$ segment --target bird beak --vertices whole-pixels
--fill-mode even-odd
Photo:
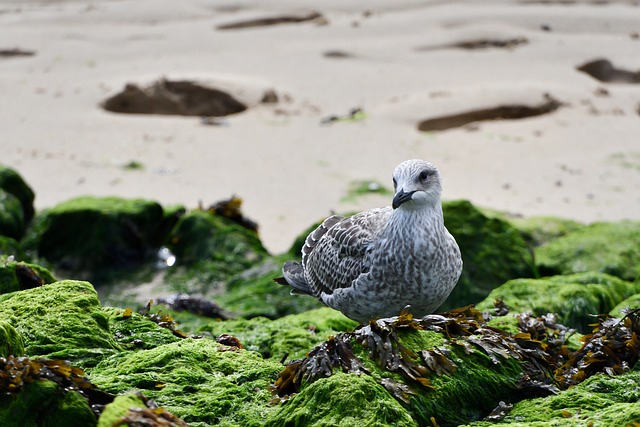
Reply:
[[[392,205],[393,209],[396,209],[405,202],[409,200],[411,200],[412,196],[415,192],[415,191],[408,192],[404,192],[401,188],[395,195],[393,199]]]

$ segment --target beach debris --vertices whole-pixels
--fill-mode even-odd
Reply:
[[[600,81],[608,83],[627,83],[640,84],[640,70],[634,72],[618,68],[616,68],[608,59],[597,59],[585,63],[575,68],[579,71],[583,72]]]
[[[217,304],[202,297],[179,293],[165,297],[160,297],[156,299],[156,304],[162,304],[176,311],[186,311],[190,313],[206,317],[215,318],[223,320],[227,320],[230,318],[229,314],[224,312]]]
[[[473,123],[482,121],[522,119],[552,113],[561,107],[564,104],[548,94],[545,94],[543,102],[534,105],[518,104],[510,104],[487,108],[478,109],[450,115],[425,119],[419,122],[417,127],[419,131],[425,132],[434,131],[440,131],[464,126]]]
[[[143,87],[128,82],[122,91],[106,99],[101,105],[106,111],[131,114],[149,114],[212,117],[225,116],[242,112],[248,107],[229,93],[198,82],[186,80],[169,80],[162,78],[157,81]]]
[[[363,110],[363,109],[359,107],[355,107],[350,110],[350,112],[346,115],[341,116],[337,115],[331,115],[326,117],[321,120],[321,124],[330,124],[336,122],[355,122],[364,120],[367,116]]]
[[[35,55],[35,51],[25,50],[18,48],[13,48],[11,49],[0,49],[0,58],[17,57],[33,56]]]
[[[224,24],[219,25],[215,28],[219,30],[231,30],[278,25],[283,24],[290,24],[308,22],[314,22],[318,25],[326,25],[328,20],[320,13],[315,11],[306,13],[298,14],[284,15],[252,19]]]
[[[229,199],[219,201],[209,206],[209,207],[205,210],[211,214],[221,216],[231,220],[244,227],[254,231],[258,231],[258,224],[254,221],[244,215],[241,210],[242,203],[242,199],[236,195],[232,195]],[[199,208],[203,210],[205,209]]]
[[[168,329],[172,332],[174,336],[181,338],[187,338],[187,335],[182,331],[178,329],[178,324],[173,317],[166,313],[162,313],[160,310],[158,313],[151,313],[151,307],[154,301],[150,299],[146,306],[139,310],[138,309],[138,313],[146,317],[151,320],[157,324],[161,327]],[[127,317],[126,314],[132,315],[126,310],[131,310],[126,308],[125,313],[125,317]]]
[[[525,37],[510,37],[506,38],[481,38],[464,40],[456,42],[439,45],[429,45],[416,48],[415,51],[430,51],[444,49],[454,48],[468,50],[477,50],[493,48],[509,49],[510,50],[521,45],[527,44],[530,41]]]

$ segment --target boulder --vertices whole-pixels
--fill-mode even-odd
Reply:
[[[11,194],[18,199],[22,207],[23,217],[25,224],[29,223],[34,215],[35,210],[33,204],[35,196],[33,191],[29,185],[24,180],[14,169],[0,165],[0,189],[4,190],[7,193]]]
[[[58,281],[48,270],[38,265],[21,262],[10,261],[12,262],[0,262],[0,294],[18,291],[32,288]]]

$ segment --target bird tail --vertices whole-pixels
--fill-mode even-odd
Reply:
[[[302,294],[313,295],[308,283],[307,283],[301,263],[294,261],[287,261],[284,265],[282,272],[284,277],[274,279],[275,282],[282,285],[288,285],[292,288],[291,291],[292,294]]]

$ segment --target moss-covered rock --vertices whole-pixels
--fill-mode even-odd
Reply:
[[[275,320],[271,320],[264,318],[243,319],[218,322],[211,322],[198,329],[198,333],[207,332],[215,336],[227,334],[237,337],[246,349],[258,351],[266,358],[274,357],[277,361],[287,354],[289,359],[294,359],[302,357],[312,348],[332,335],[353,329],[358,324],[347,318],[338,311],[325,307],[293,315],[289,315]]]
[[[117,396],[112,403],[108,404],[103,411],[100,416],[97,423],[98,427],[112,427],[133,408],[147,408],[147,407],[142,397],[137,393],[130,393],[118,396]]]
[[[23,339],[25,353],[30,356],[45,356],[50,358],[70,360],[80,366],[90,366],[105,355],[114,353],[119,348],[109,330],[108,317],[102,310],[96,292],[90,283],[74,281],[61,281],[31,289],[0,295],[0,318],[14,326]]]
[[[272,280],[282,275],[282,266],[287,258],[283,257],[269,258],[263,263],[233,276],[228,280],[225,293],[215,297],[217,302],[226,309],[241,317],[250,318],[261,316],[274,319],[291,314],[298,313],[325,306],[315,298],[307,296],[290,295],[290,287],[277,284]]]
[[[0,188],[16,197],[19,200],[22,207],[24,221],[29,224],[35,212],[33,203],[35,196],[33,191],[30,187],[14,169],[0,165]]]
[[[17,356],[22,356],[24,353],[24,343],[21,336],[11,324],[6,322],[7,321],[0,320],[0,357],[6,357],[10,355]]]
[[[52,283],[57,281],[54,276],[46,269],[38,265],[21,262],[4,262],[0,261],[0,294],[29,289],[43,285]]]
[[[17,260],[27,261],[25,253],[18,241],[12,238],[4,236],[0,236],[0,262],[5,262],[9,257],[13,256]]]
[[[625,316],[623,312],[627,309],[633,309],[640,308],[640,293],[631,296],[627,298],[622,301],[611,310],[609,314],[615,317],[620,317]]]
[[[279,363],[265,360],[257,353],[222,345],[208,339],[185,339],[180,341],[137,352],[123,352],[105,359],[88,373],[92,382],[107,392],[121,393],[136,389],[140,390],[159,405],[181,418],[193,427],[212,425],[231,426],[261,426],[266,416],[274,407],[267,405],[272,396],[267,387],[274,381],[282,367]]]
[[[91,427],[96,425],[97,421],[87,401],[78,393],[74,391],[65,392],[55,381],[35,381],[27,384],[16,396],[2,394],[0,398],[0,424],[4,427]]]
[[[140,199],[126,199],[114,197],[93,197],[87,196],[70,200],[38,213],[23,243],[26,250],[35,250],[38,256],[44,258],[60,268],[76,271],[90,271],[102,268],[124,268],[137,265],[161,245],[168,231],[168,223],[175,222],[175,218],[165,216],[163,209],[157,202]]]
[[[489,427],[494,425],[508,427],[544,427],[548,426],[563,427],[596,426],[625,426],[632,425],[640,419],[640,372],[636,369],[626,374],[614,377],[601,374],[592,377],[570,389],[549,397],[526,400],[515,404],[512,410],[501,420],[494,422],[478,422],[468,425],[475,427]]]
[[[640,291],[640,283],[631,283],[603,273],[583,273],[579,274],[554,276],[541,279],[517,279],[509,281],[492,291],[486,299],[477,305],[478,310],[488,311],[492,310],[495,299],[501,299],[513,312],[523,312],[530,311],[539,316],[550,312],[559,314],[559,322],[583,332],[590,330],[588,325],[593,322],[593,315],[607,313],[623,300]]]
[[[149,318],[134,312],[126,313],[127,309],[111,308],[103,308],[103,311],[108,318],[110,331],[120,347],[124,349],[133,351],[150,349],[162,345],[179,341],[181,339],[173,334],[171,330],[160,326]]]
[[[168,237],[167,245],[176,257],[176,266],[167,273],[166,280],[173,290],[189,293],[195,292],[205,294],[213,288],[221,286],[232,276],[249,268],[267,256],[267,252],[263,246],[256,232],[244,227],[224,217],[203,211],[193,210],[182,216]]]
[[[444,310],[462,306],[480,301],[486,297],[490,291],[506,281],[512,279],[526,277],[533,277],[535,273],[532,255],[526,243],[518,231],[507,222],[499,218],[487,216],[467,201],[452,201],[443,203],[443,208],[445,224],[456,240],[461,250],[464,265],[461,277],[455,289],[440,310]]]
[[[24,234],[26,226],[23,209],[19,199],[12,194],[5,191],[0,188],[0,235],[10,237],[16,239],[20,239]]]
[[[585,225],[576,221],[564,218],[544,216],[537,216],[533,217],[505,217],[505,219],[519,231],[525,240],[531,247],[535,247],[539,246],[575,231],[582,229]]]
[[[414,420],[407,409],[390,395],[388,391],[373,378],[367,375],[361,375],[337,373],[325,379],[319,380],[310,385],[284,405],[267,420],[264,426],[275,427],[303,427],[307,426],[330,427],[347,427],[356,426],[379,427],[393,426],[404,427],[417,427],[421,425]]]
[[[640,278],[640,222],[630,221],[622,221],[614,223],[596,223],[572,232],[535,249],[536,264],[541,275],[548,275],[567,274],[594,271],[610,274],[621,278],[630,281]]]

